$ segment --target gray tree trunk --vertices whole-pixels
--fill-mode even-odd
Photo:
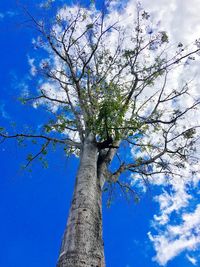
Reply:
[[[98,151],[96,146],[91,137],[88,137],[84,143],[80,159],[80,164],[76,180],[73,198],[70,210],[66,229],[64,235],[57,267],[105,267],[104,252],[102,236],[102,194],[99,180],[97,176],[97,163]]]

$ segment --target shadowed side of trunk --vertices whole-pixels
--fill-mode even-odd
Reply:
[[[84,143],[82,153],[80,159],[80,165],[76,179],[76,183],[68,220],[62,243],[61,250],[58,262],[57,267],[105,267],[103,243],[102,238],[102,204],[101,200],[102,196],[100,184],[97,178],[97,160],[98,152],[96,144],[89,138],[87,138]]]

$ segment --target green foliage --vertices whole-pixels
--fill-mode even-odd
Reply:
[[[21,103],[21,104],[25,105],[27,102],[26,98],[22,97],[19,97],[18,99]]]
[[[189,139],[193,138],[195,133],[196,133],[196,130],[194,128],[190,128],[192,129],[189,129],[183,133],[183,137],[187,139]]]
[[[44,125],[45,132],[47,133],[51,132],[52,128],[51,126],[47,124],[48,125]]]
[[[166,32],[164,31],[162,31],[160,32],[161,36],[161,42],[164,43],[169,42],[169,38]]]
[[[47,155],[47,150],[45,149],[43,149],[42,152],[43,155]]]
[[[40,160],[42,164],[42,167],[45,169],[49,168],[48,167],[48,161],[46,159],[42,158],[40,159],[42,160]]]
[[[25,138],[23,137],[18,137],[17,140],[17,144],[21,147],[25,147],[26,146],[25,142]]]
[[[28,154],[26,159],[28,160],[26,161],[31,161],[33,158],[33,156],[30,152],[30,154]]]
[[[140,201],[140,199],[138,195],[135,195],[134,197],[134,201],[137,205]]]
[[[38,143],[36,139],[32,139],[31,141],[33,145],[36,145]]]
[[[58,131],[56,132],[62,133],[69,127],[73,128],[75,126],[75,122],[74,120],[70,120],[66,118],[66,113],[63,113],[56,116],[56,120],[49,120],[49,122],[48,123],[44,125],[44,129],[46,133],[49,133],[53,131]]]
[[[148,20],[150,17],[149,13],[145,11],[143,11],[142,16],[142,18]]]
[[[111,84],[105,86],[106,93],[102,102],[100,103],[98,116],[95,123],[95,129],[97,129],[97,133],[102,139],[106,139],[108,133],[110,137],[111,136],[115,137],[116,140],[120,139],[121,133],[120,129],[119,128],[123,126],[124,121],[124,117],[127,109],[126,107],[123,107],[122,102],[123,99],[119,89],[116,85],[111,83]]]
[[[138,157],[136,160],[136,164],[141,164],[143,162],[143,158],[142,157]]]
[[[124,57],[128,58],[135,55],[136,54],[136,50],[135,49],[133,50],[125,50],[124,53]]]
[[[92,29],[93,28],[93,24],[92,23],[87,25],[86,26],[87,30]]]

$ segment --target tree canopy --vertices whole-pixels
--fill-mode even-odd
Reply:
[[[40,35],[34,42],[35,49],[42,48],[44,57],[35,63],[32,73],[34,78],[40,77],[36,97],[31,90],[28,96],[20,96],[22,103],[32,102],[34,107],[45,106],[50,115],[50,119],[44,122],[42,133],[19,133],[9,136],[2,127],[1,136],[6,138],[15,137],[21,140],[25,137],[40,138],[45,141],[40,151],[43,155],[50,143],[62,143],[66,151],[71,152],[79,150],[86,134],[92,132],[96,138],[100,150],[106,149],[116,150],[120,143],[129,146],[130,156],[127,161],[119,158],[119,167],[112,175],[115,181],[123,171],[131,171],[135,177],[139,175],[144,178],[160,173],[165,175],[181,175],[179,169],[196,162],[194,155],[199,125],[187,120],[187,114],[195,116],[198,110],[199,98],[193,95],[193,76],[188,81],[188,75],[183,74],[188,71],[187,63],[194,60],[199,51],[199,41],[186,47],[181,43],[170,45],[167,33],[160,28],[150,29],[150,15],[138,4],[134,14],[126,18],[117,9],[114,13],[109,13],[109,7],[104,6],[104,10],[97,10],[93,4],[89,9],[80,6],[64,7],[59,10],[51,23],[39,20],[26,11]],[[32,161],[37,155],[30,155],[28,159]],[[178,80],[173,81],[178,72],[180,76]]]

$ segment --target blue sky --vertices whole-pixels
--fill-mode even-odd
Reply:
[[[69,208],[78,161],[75,157],[67,158],[60,147],[48,155],[49,168],[44,170],[40,164],[34,163],[31,171],[23,171],[20,167],[24,162],[27,154],[36,148],[30,143],[27,147],[21,148],[12,140],[3,143],[0,147],[1,168],[0,183],[0,212],[1,216],[0,225],[0,266],[7,267],[51,267],[55,266]],[[36,33],[33,29],[25,27],[25,18],[21,9],[14,0],[0,1],[0,31],[1,35],[0,50],[0,82],[1,86],[0,97],[0,124],[9,128],[15,127],[13,122],[17,123],[16,129],[20,129],[24,125],[30,125],[34,128],[41,124],[45,111],[21,105],[17,99],[21,91],[26,89],[26,84],[29,83],[34,87],[34,81],[30,83],[28,58],[33,51],[31,42]],[[156,267],[160,265],[151,259],[156,253],[147,233],[152,230],[152,224],[153,216],[159,212],[159,204],[153,200],[153,196],[160,193],[160,189],[154,188],[143,195],[138,205],[133,202],[128,203],[124,198],[118,197],[109,209],[104,201],[103,213],[105,254],[107,267]],[[194,266],[188,257],[194,257],[198,260],[199,255],[198,251],[184,251],[167,263],[167,267],[189,267]],[[28,1],[34,13],[38,11],[33,7],[40,1]],[[194,206],[199,202],[199,197],[195,199]],[[179,220],[176,213],[174,223]]]

